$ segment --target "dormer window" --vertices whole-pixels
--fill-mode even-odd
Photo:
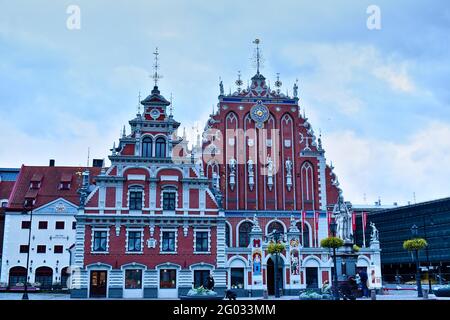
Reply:
[[[32,207],[34,204],[34,199],[28,198],[30,199],[25,199],[24,206],[27,207]]]
[[[153,142],[152,138],[147,136],[148,137],[143,138],[142,143],[142,157],[152,157]]]
[[[39,173],[35,173],[32,177],[30,183],[30,189],[31,189],[35,190],[40,188],[43,175]]]
[[[33,180],[30,184],[30,189],[34,189],[32,190],[39,189],[41,184],[42,183],[34,181],[33,183]]]
[[[155,146],[155,157],[158,158],[165,158],[166,156],[166,140],[162,137],[160,137],[156,139]]]
[[[72,179],[72,174],[63,174],[60,181],[59,188],[61,190],[70,190],[71,183]]]

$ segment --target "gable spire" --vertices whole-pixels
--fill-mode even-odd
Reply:
[[[158,56],[159,56],[158,48],[157,46],[154,53],[153,53],[155,57],[154,58],[154,64],[153,66],[154,72],[152,76],[152,77],[154,81],[154,87],[157,88],[158,86],[158,82],[162,77],[163,76],[158,73],[159,67],[159,60]]]

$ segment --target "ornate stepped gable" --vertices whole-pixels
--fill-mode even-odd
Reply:
[[[332,171],[332,167],[326,164],[320,136],[317,138],[305,114],[300,112],[297,82],[293,88],[293,96],[281,93],[282,84],[278,76],[275,82],[276,90],[272,90],[266,83],[265,77],[258,71],[246,89],[241,89],[242,81],[239,76],[236,82],[238,86],[234,93],[224,94],[222,81],[217,111],[210,115],[203,134],[204,168],[206,176],[215,179],[215,184],[220,184],[220,188],[224,196],[225,210],[327,210],[338,200],[339,190],[336,176]]]

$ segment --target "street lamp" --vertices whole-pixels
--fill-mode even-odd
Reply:
[[[334,299],[336,300],[340,300],[339,295],[338,289],[337,270],[336,247],[333,247],[333,266],[334,264],[333,273],[333,291]],[[335,237],[336,233],[337,225],[335,221],[332,221],[329,226],[330,226],[330,231],[333,237]]]
[[[418,293],[418,297],[423,297],[423,295],[421,283],[420,266],[419,261],[418,249],[415,249],[414,251],[416,266],[416,282]],[[413,238],[417,238],[418,236],[418,228],[415,224],[411,227],[411,231]]]
[[[429,250],[429,246],[428,244],[425,248],[426,253],[427,267],[428,279],[429,291],[431,294],[432,290],[431,280],[430,273],[430,269]],[[426,216],[424,215],[422,216],[423,220],[424,235],[424,239],[428,242],[427,233],[426,222]],[[430,225],[431,227],[434,226],[434,222],[432,217],[430,217]]]
[[[30,213],[29,228],[28,241],[27,254],[26,273],[26,277],[24,287],[24,294],[23,292],[22,300],[29,300],[28,293],[28,282],[29,264],[31,240],[32,221],[33,213],[33,204],[29,205],[28,206],[28,202],[26,202],[25,207],[25,209],[29,208]],[[25,211],[24,214],[27,214],[27,211]]]
[[[274,280],[275,298],[280,298],[279,285],[278,264],[279,256],[279,252],[277,251],[275,252],[274,271]],[[275,230],[266,236],[266,239],[270,239],[274,241],[276,245],[277,244],[283,234],[283,233],[277,230]]]

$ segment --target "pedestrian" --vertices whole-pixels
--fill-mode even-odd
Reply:
[[[211,274],[210,274],[207,279],[206,289],[210,290],[214,290],[214,279]]]
[[[362,292],[362,296],[368,298],[369,296],[369,292],[367,283],[368,281],[368,276],[366,272],[364,270],[360,269],[358,273],[361,281]]]

